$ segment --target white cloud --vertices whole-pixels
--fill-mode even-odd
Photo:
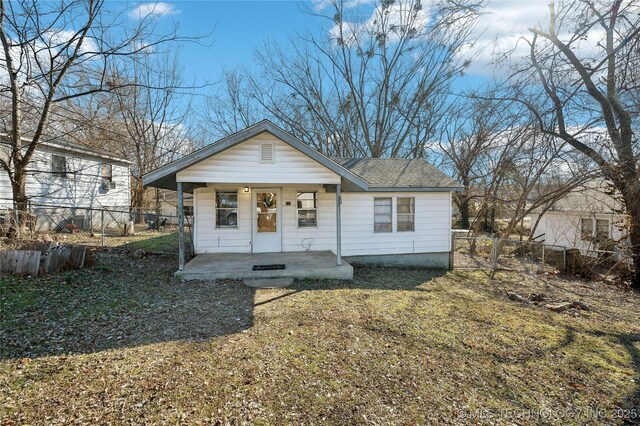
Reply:
[[[522,58],[530,53],[530,47],[523,38],[531,40],[532,34],[529,28],[547,28],[549,20],[548,0],[532,0],[528,1],[506,0],[490,0],[480,17],[473,37],[474,43],[463,52],[464,57],[473,57],[473,62],[468,72],[474,74],[486,75],[492,71],[491,65],[503,54],[508,54],[514,59]],[[585,57],[594,55],[598,50],[597,44],[602,38],[603,32],[596,28],[587,34],[586,40],[583,40],[576,44],[579,55]],[[570,37],[569,28],[564,28],[559,37],[565,41]]]
[[[143,19],[147,17],[157,16],[171,15],[181,13],[172,4],[164,2],[158,2],[154,3],[142,3],[127,13],[131,19]]]

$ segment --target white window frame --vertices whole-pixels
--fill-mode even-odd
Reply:
[[[238,219],[239,215],[239,207],[240,201],[239,190],[214,190],[214,225],[216,230],[234,230],[239,229],[239,223]],[[235,209],[236,211],[236,222],[235,226],[218,226],[218,220],[219,210],[232,210],[233,208],[218,207],[218,193],[227,193],[236,194],[236,200],[237,204]]]
[[[595,218],[595,224],[593,228],[594,230],[594,237],[599,239],[599,235],[600,231],[598,229],[598,221],[606,222],[607,224],[607,229],[605,239],[611,238],[611,221],[608,219],[603,219]]]
[[[64,178],[68,178],[70,173],[69,171],[68,162],[67,156],[59,154],[52,154],[51,157],[51,172],[52,176],[60,177]],[[64,170],[65,171],[61,172],[54,171],[54,158],[57,158],[55,157],[61,158],[63,159],[64,165]]]
[[[100,176],[103,181],[112,182],[113,182],[113,164],[111,163],[101,163],[100,168]],[[103,172],[106,166],[107,168],[108,166],[109,173],[107,177]]]
[[[416,207],[416,201],[415,197],[403,196],[395,197],[396,211],[396,216],[395,220],[396,232],[415,232],[415,221],[416,213],[415,215]],[[398,213],[399,199],[408,199],[412,200],[412,204],[413,210],[411,213]],[[412,223],[413,227],[409,230],[400,230],[398,224],[399,226],[399,218],[402,216],[411,217],[413,218]]]
[[[592,217],[586,218],[581,216],[580,221],[580,239],[584,241],[590,240],[594,235],[595,228],[594,227],[594,221]],[[588,221],[591,225],[591,229],[588,235],[585,231],[584,226],[585,221]]]
[[[393,225],[394,221],[393,218],[394,214],[393,213],[393,197],[373,197],[373,233],[393,233]],[[389,207],[390,207],[389,214],[390,218],[389,222],[390,228],[389,230],[376,230],[376,200],[386,200],[390,200]],[[383,223],[386,224],[386,222]]]
[[[296,227],[299,229],[318,229],[318,213],[319,207],[318,209],[319,202],[318,195],[318,191],[298,190],[296,193]],[[311,210],[315,210],[315,215],[316,221],[315,226],[299,226],[299,211],[309,211]],[[315,202],[315,208],[312,209],[298,208],[298,196],[303,193],[313,193]]]

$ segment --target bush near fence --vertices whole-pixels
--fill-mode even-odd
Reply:
[[[567,273],[577,276],[588,278],[605,275],[614,274],[619,276],[628,274],[631,270],[632,265],[630,255],[624,251],[584,250],[568,247],[547,244],[543,242],[482,237],[473,237],[454,235],[452,242],[453,269],[517,270],[543,272]]]

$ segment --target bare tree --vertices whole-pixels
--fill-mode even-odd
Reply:
[[[640,37],[640,6],[637,2],[618,0],[604,2],[585,0],[569,0],[549,4],[549,21],[547,27],[531,28],[531,36],[525,40],[529,46],[529,55],[514,75],[520,85],[520,92],[511,99],[523,103],[534,113],[539,129],[546,134],[564,140],[569,147],[589,159],[620,193],[631,220],[629,234],[636,273],[632,283],[634,288],[640,288],[640,178],[638,171],[637,137],[633,129],[638,124],[637,103],[633,101],[638,82],[633,80]],[[600,131],[606,129],[604,138]]]
[[[462,227],[476,231],[499,233],[508,239],[525,217],[535,210],[543,208],[564,195],[584,180],[584,169],[565,149],[566,143],[560,139],[548,136],[538,130],[532,121],[531,115],[523,104],[508,100],[492,100],[493,90],[481,96],[475,93],[468,97],[461,98],[449,108],[447,122],[437,149],[444,158],[443,165],[465,186],[465,190],[454,196],[454,201],[459,210]],[[497,226],[497,218],[502,220],[502,226]]]
[[[466,43],[482,2],[460,6],[457,1],[442,0],[425,6],[418,0],[376,1],[366,15],[344,0],[334,0],[322,12],[311,12],[324,26],[321,35],[296,35],[285,46],[267,42],[256,54],[261,73],[241,81],[236,78],[227,81],[228,95],[217,98],[215,111],[225,111],[216,117],[233,117],[241,122],[257,111],[274,120],[311,146],[329,155],[356,157],[423,157],[426,152],[426,146],[443,114],[451,82],[462,73],[468,64],[458,55]],[[252,100],[253,106],[242,105],[240,99]],[[238,98],[236,88],[245,93]]]
[[[101,92],[110,92],[132,83],[112,79],[108,72],[114,65],[131,59],[142,51],[152,49],[165,43],[180,39],[174,31],[156,36],[153,14],[141,18],[135,28],[129,29],[121,14],[114,15],[105,11],[104,0],[40,2],[33,0],[6,1],[0,0],[0,42],[2,49],[0,60],[0,93],[9,98],[9,118],[3,121],[7,124],[8,142],[6,146],[7,155],[0,158],[0,168],[8,174],[12,187],[14,202],[18,210],[25,210],[28,200],[26,189],[28,166],[38,145],[52,130],[51,126],[52,116],[57,108],[61,110],[89,95]]]

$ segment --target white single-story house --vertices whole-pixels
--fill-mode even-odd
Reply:
[[[579,249],[585,255],[595,256],[595,251],[601,250],[608,251],[618,251],[628,245],[627,234],[629,219],[627,215],[622,213],[623,207],[620,201],[611,195],[611,189],[601,180],[591,180],[571,192],[553,204],[550,209],[543,212],[538,211],[531,215],[531,226],[536,228],[532,231],[537,241],[543,241],[547,244]]]
[[[122,226],[130,220],[130,162],[98,149],[81,146],[60,140],[53,140],[39,143],[29,165],[26,186],[31,211],[37,219],[36,230],[53,230],[72,223],[80,227],[99,227],[101,223],[101,208],[112,211],[105,216],[105,227]],[[0,210],[7,211],[13,209],[13,195],[9,176],[4,169],[0,169]],[[0,137],[0,158],[7,159],[11,150],[6,138]]]
[[[271,122],[264,120],[151,172],[143,177],[144,185],[177,190],[180,220],[185,191],[193,192],[194,228],[192,238],[196,257],[184,268],[184,250],[180,251],[179,276],[196,278],[207,276],[197,274],[194,268],[224,259],[225,264],[247,253],[247,263],[259,262],[257,255],[278,253],[278,259],[303,258],[293,253],[325,253],[324,260],[331,258],[332,268],[342,267],[344,257],[347,262],[421,265],[427,267],[448,268],[451,248],[451,224],[452,192],[463,189],[460,185],[422,159],[360,159],[330,158],[311,148]],[[352,268],[350,273],[334,275],[328,272],[327,277],[352,278]],[[208,277],[223,277],[211,269]],[[318,276],[301,272],[295,277]],[[277,259],[265,255],[262,259]],[[246,278],[240,273],[234,277]]]

